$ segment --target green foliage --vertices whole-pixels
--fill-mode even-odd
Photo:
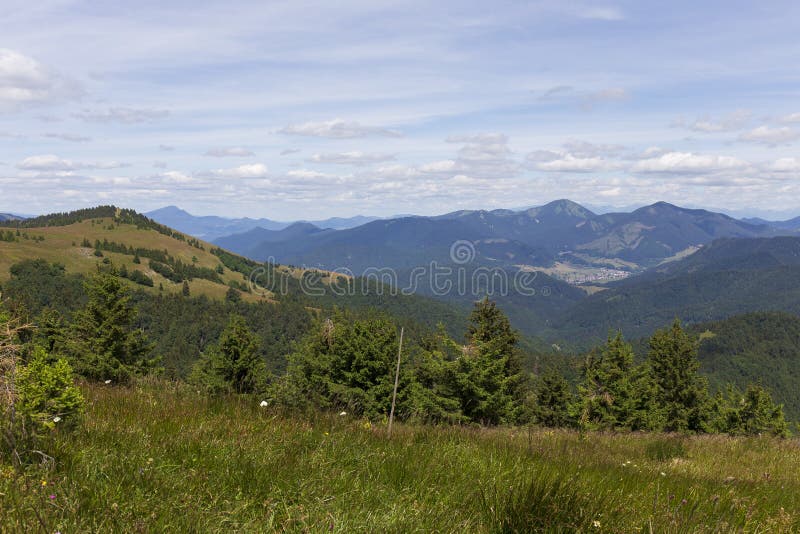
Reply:
[[[651,339],[648,360],[652,378],[656,386],[656,402],[664,411],[664,429],[668,431],[689,431],[698,432],[707,430],[708,416],[708,396],[706,380],[698,374],[699,362],[697,358],[697,340],[684,331],[677,318],[670,328],[657,331]]]
[[[770,394],[761,384],[749,384],[744,393],[737,392],[733,387],[729,387],[725,401],[719,402],[722,396],[717,396],[720,417],[719,422],[721,431],[736,435],[759,435],[764,434],[785,437],[789,436],[789,428],[784,416],[782,405],[775,404]]]
[[[193,369],[190,381],[213,394],[227,393],[250,394],[264,391],[267,377],[265,363],[258,351],[259,339],[248,327],[244,319],[237,315],[232,315],[217,344],[209,348]]]
[[[575,421],[570,412],[570,406],[572,402],[572,396],[568,383],[564,377],[554,369],[548,369],[539,379],[535,394],[535,403],[533,409],[533,420],[536,424],[547,427],[572,427]]]
[[[33,354],[25,364],[18,367],[16,381],[18,400],[16,407],[18,415],[23,418],[29,431],[36,435],[58,428],[75,428],[83,411],[83,397],[80,390],[74,385],[72,369],[66,359],[62,358],[55,360],[41,347],[36,347]]]
[[[394,379],[393,367],[398,349],[398,333],[395,326],[388,319],[381,317],[358,319],[341,312],[335,312],[333,317],[321,323],[299,344],[298,348],[289,358],[287,374],[274,391],[278,401],[293,407],[304,407],[309,404],[324,409],[342,410],[374,419],[388,415]]]
[[[775,400],[784,405],[786,416],[793,420],[800,420],[800,387],[797,380],[800,375],[800,316],[781,312],[760,312],[736,316],[722,321],[697,325],[691,328],[692,333],[701,335],[698,356],[701,363],[700,372],[708,376],[710,385],[715,391],[723,391],[729,382],[739,389],[745,389],[749,383],[758,382],[770,390]]]
[[[82,276],[67,274],[63,265],[50,263],[41,259],[25,260],[11,266],[10,271],[11,279],[3,285],[3,295],[33,315],[37,315],[45,308],[52,308],[63,314],[83,305],[85,301]]]
[[[110,273],[98,272],[87,281],[85,285],[88,301],[85,307],[75,313],[65,345],[65,349],[77,373],[91,380],[111,380],[118,383],[127,383],[133,376],[144,374],[153,369],[156,361],[149,357],[150,348],[141,329],[133,327],[137,314],[130,301],[131,297],[129,288],[116,276]]]
[[[633,386],[632,376],[633,360],[633,349],[623,339],[621,333],[617,333],[615,337],[610,337],[599,353],[593,351],[587,357],[583,371],[583,382],[578,386],[579,402],[576,410],[579,422],[584,428],[595,429],[626,428],[632,416]]]
[[[508,319],[497,306],[486,298],[476,303],[471,315],[467,333],[467,345],[464,356],[458,360],[458,371],[460,375],[462,407],[464,414],[472,420],[488,424],[513,423],[520,417],[524,395],[524,378],[518,346],[519,336],[512,328]]]

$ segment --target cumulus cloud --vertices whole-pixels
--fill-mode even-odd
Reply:
[[[359,151],[349,151],[351,152],[333,153],[324,153],[311,155],[310,161],[315,163],[332,164],[359,165],[365,165],[390,161],[394,160],[395,156],[391,154],[373,153],[367,153]]]
[[[338,118],[329,121],[313,122],[309,122],[298,124],[291,124],[278,131],[284,134],[339,139],[368,137],[372,136],[395,137],[402,137],[399,132],[378,127],[363,125],[355,121],[347,121]]]
[[[716,133],[733,131],[741,129],[745,127],[752,117],[752,113],[748,110],[737,110],[732,113],[717,118],[713,118],[709,116],[704,116],[693,121],[688,121],[681,119],[674,122],[672,126],[685,128],[698,133]]]
[[[207,150],[204,154],[205,156],[214,157],[250,157],[256,155],[251,151],[241,147],[230,147],[226,148],[214,148]]]
[[[570,139],[562,144],[563,150],[535,150],[527,154],[526,159],[530,167],[534,169],[549,172],[600,172],[614,170],[620,168],[620,164],[606,158],[617,156],[625,147],[621,145],[611,144],[597,144],[575,139]]]
[[[723,170],[742,169],[748,167],[748,163],[735,157],[714,155],[704,155],[685,152],[669,152],[657,157],[643,159],[636,162],[630,170],[634,172],[651,173],[699,173]]]
[[[114,169],[128,166],[127,164],[116,162],[96,162],[92,163],[82,162],[78,162],[67,159],[63,159],[55,155],[50,154],[48,155],[39,155],[26,158],[17,164],[17,168],[22,170],[43,171],[71,171],[83,169]]]
[[[769,164],[769,169],[778,172],[796,172],[800,171],[800,159],[793,157],[787,157],[785,158],[781,158],[775,161],[770,165]]]
[[[86,142],[91,141],[91,137],[76,134],[64,133],[45,133],[42,137],[64,140],[62,141],[77,142]]]
[[[245,179],[250,179],[265,178],[270,174],[267,166],[258,162],[257,164],[247,164],[227,169],[220,169],[213,171],[213,174],[218,177],[226,178]]]
[[[105,110],[91,110],[85,109],[80,112],[73,114],[74,117],[87,122],[110,123],[132,124],[150,122],[164,118],[169,115],[169,111],[162,109],[141,109],[122,107],[112,107]]]
[[[760,126],[756,128],[740,135],[738,139],[741,141],[764,144],[770,146],[774,146],[786,144],[790,144],[800,138],[800,132],[788,127],[777,127],[773,128],[768,126]]]
[[[512,153],[507,144],[508,140],[507,136],[501,133],[483,133],[481,134],[450,136],[445,140],[450,143],[465,143],[458,151],[456,158],[431,162],[420,166],[419,170],[424,173],[453,174],[459,174],[481,179],[506,177],[518,175],[522,166],[512,157]]]
[[[538,170],[550,172],[600,172],[612,170],[618,168],[618,165],[603,158],[597,157],[577,157],[569,153],[555,154],[554,158],[550,159],[551,156],[543,161],[543,151],[538,151],[533,153],[531,158],[534,168]]]
[[[29,104],[46,103],[61,100],[79,98],[83,92],[80,86],[75,82],[63,77],[36,60],[10,49],[0,48],[0,109],[12,109]]]

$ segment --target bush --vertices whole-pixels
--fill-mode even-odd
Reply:
[[[28,363],[17,368],[16,385],[18,397],[17,414],[24,419],[29,431],[36,435],[41,435],[56,428],[74,428],[82,415],[84,401],[80,390],[74,385],[72,369],[66,359],[61,358],[54,361],[44,349],[37,347]]]

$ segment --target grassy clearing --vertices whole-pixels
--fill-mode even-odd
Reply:
[[[93,244],[96,240],[115,241],[129,246],[165,250],[177,259],[189,265],[195,260],[197,265],[214,269],[220,264],[220,259],[209,252],[215,245],[203,242],[204,250],[193,247],[186,242],[159,233],[151,229],[140,229],[133,225],[115,223],[111,218],[98,218],[68,225],[23,229],[31,237],[45,237],[44,241],[21,239],[17,242],[0,242],[0,283],[10,277],[9,268],[22,260],[42,258],[48,261],[63,264],[68,272],[86,274],[94,272],[99,259],[93,255],[94,249],[80,246],[85,237]],[[124,266],[130,270],[139,269],[152,278],[155,284],[154,288],[130,285],[156,294],[160,283],[166,293],[181,293],[182,284],[172,282],[148,268],[149,259],[143,258],[139,265],[133,263],[133,256],[105,251],[103,256],[110,258],[118,268]],[[223,299],[228,289],[228,282],[235,281],[241,283],[246,281],[241,275],[226,268],[221,276],[224,283],[220,284],[196,278],[190,282],[190,290],[193,295],[204,295],[214,299]],[[255,302],[263,299],[261,295],[242,293],[242,298],[247,301]],[[288,269],[294,275],[299,276],[294,270]]]
[[[398,426],[389,441],[384,428],[345,416],[322,415],[303,421],[283,416],[271,407],[259,408],[257,399],[204,399],[183,386],[152,384],[131,388],[91,387],[84,389],[89,403],[84,427],[76,436],[54,438],[55,467],[35,466],[22,475],[5,466],[0,475],[1,531],[84,532],[231,532],[303,531],[468,532],[636,532],[779,532],[800,530],[800,449],[796,441],[761,438],[689,437],[658,435],[586,434],[563,431]]]

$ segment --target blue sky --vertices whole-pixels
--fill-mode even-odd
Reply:
[[[173,203],[198,214],[304,219],[361,214],[438,213],[464,208],[514,208],[566,197],[585,204],[622,207],[660,201],[778,217],[800,214],[800,4],[793,2],[468,2],[295,1],[87,2],[64,0],[4,0],[0,23],[0,211],[38,213],[111,203],[144,211]]]

